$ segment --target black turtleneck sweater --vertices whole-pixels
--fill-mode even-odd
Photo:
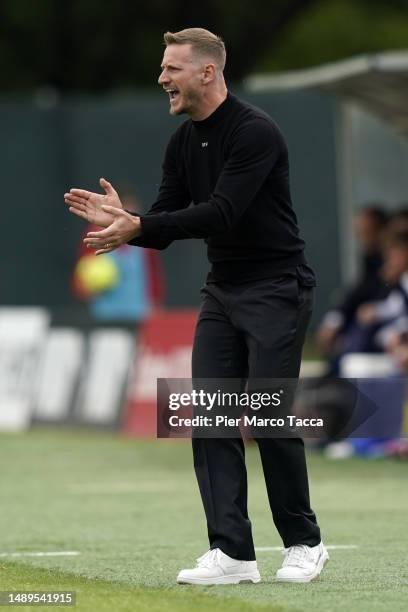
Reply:
[[[174,239],[203,238],[208,245],[208,258],[212,266],[209,279],[216,281],[243,281],[280,275],[304,263],[304,241],[298,236],[297,219],[292,207],[289,188],[288,152],[283,136],[272,119],[261,110],[243,102],[229,93],[227,98],[207,119],[200,121],[187,120],[175,131],[168,144],[163,165],[163,176],[157,200],[146,215],[141,216],[142,235],[129,243],[134,245],[159,249],[166,248]]]

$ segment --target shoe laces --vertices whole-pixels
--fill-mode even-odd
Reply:
[[[298,545],[283,549],[283,554],[285,554],[285,558],[282,566],[297,566],[302,567],[305,561],[309,555],[309,548],[305,545]]]
[[[211,549],[208,551],[203,555],[197,559],[197,567],[205,567],[210,568],[217,564],[219,560],[219,549]]]

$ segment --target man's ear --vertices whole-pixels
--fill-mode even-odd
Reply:
[[[207,64],[203,66],[202,80],[203,84],[206,84],[214,80],[216,75],[216,68],[214,64]]]

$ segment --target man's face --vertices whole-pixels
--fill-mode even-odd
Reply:
[[[385,258],[382,270],[382,276],[387,282],[394,283],[398,282],[398,281],[404,273],[408,271],[408,249],[405,245],[394,244],[389,246],[385,251]]]
[[[363,251],[369,252],[377,250],[380,248],[381,234],[381,228],[372,216],[365,212],[362,212],[357,215],[354,222],[354,226],[357,239]]]
[[[202,75],[203,77],[203,67],[192,54],[191,48],[191,44],[170,44],[165,50],[161,67],[162,71],[157,82],[167,91],[170,98],[170,114],[175,115],[186,113],[192,116],[199,107],[202,100],[203,92]]]

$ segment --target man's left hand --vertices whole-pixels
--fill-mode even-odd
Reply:
[[[97,249],[95,254],[98,255],[109,253],[132,239],[141,235],[141,225],[139,217],[135,217],[122,209],[116,208],[111,206],[103,205],[102,209],[113,216],[113,222],[105,229],[95,232],[89,232],[83,242],[89,247]]]

